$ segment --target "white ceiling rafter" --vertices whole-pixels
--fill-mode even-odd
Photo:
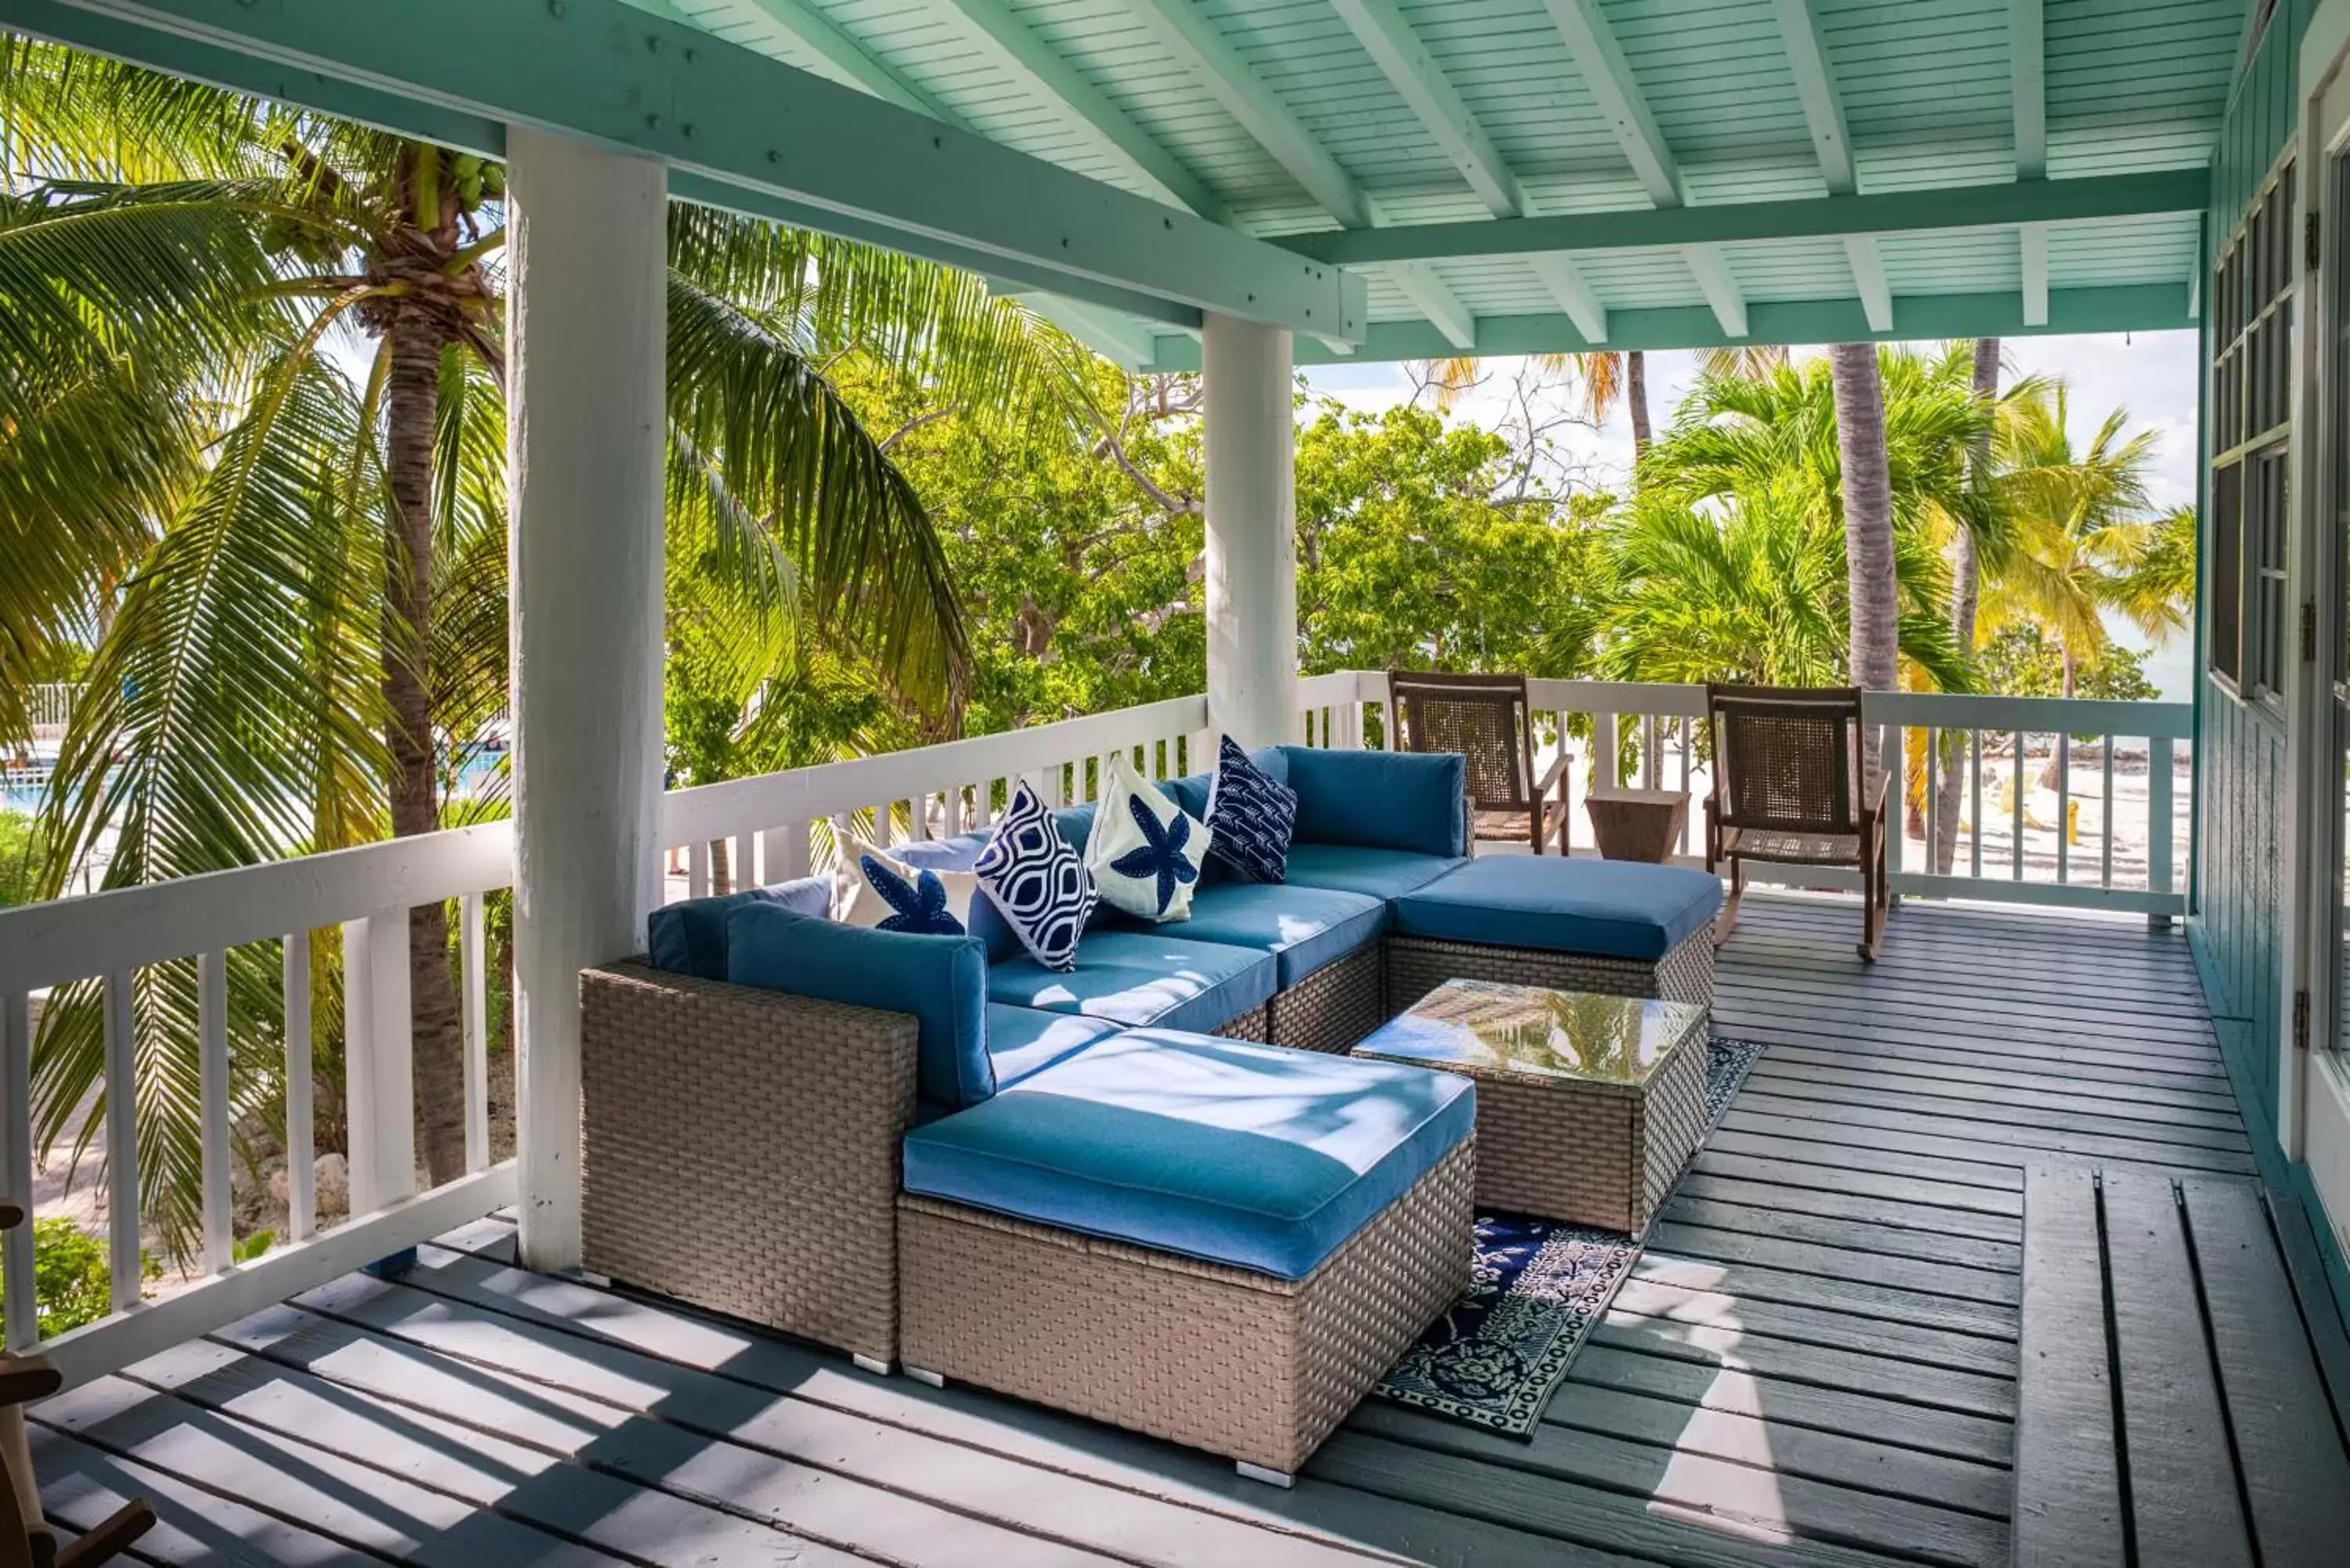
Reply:
[[[2012,84],[2016,173],[2018,180],[2044,179],[2047,169],[2045,59],[2043,0],[2009,0],[2010,77]]]
[[[1342,228],[1380,227],[1386,221],[1373,199],[1270,88],[1235,48],[1189,0],[1126,0],[1127,8],[1190,72],[1202,89],[1233,117]],[[1387,267],[1389,278],[1456,350],[1470,351],[1475,345],[1474,317],[1428,265],[1419,264]]]
[[[1393,0],[1330,0],[1338,14],[1481,200],[1496,217],[1532,216],[1532,206],[1520,181]],[[1565,254],[1528,257],[1533,270],[1585,337],[1596,344],[1607,340],[1607,309]]]
[[[1662,208],[1685,205],[1685,191],[1678,162],[1647,104],[1643,93],[1597,0],[1545,0],[1546,6],[1587,88],[1652,204]],[[1688,245],[1680,253],[1727,335],[1736,339],[1747,335],[1745,302],[1723,254],[1712,245]]]
[[[1839,87],[1821,34],[1814,0],[1774,0],[1778,19],[1793,77],[1814,146],[1825,186],[1831,196],[1851,195],[1857,192],[1856,162]],[[1860,234],[1846,236],[1844,243],[1856,289],[1872,333],[1890,333],[1893,323],[1889,288],[1874,236]]]
[[[792,62],[809,60],[819,74],[893,104],[968,130],[960,118],[837,26],[828,17],[804,0],[671,0],[667,8],[714,35]]]
[[[1228,206],[1203,182],[1014,13],[1005,0],[927,0],[931,6],[948,16],[970,43],[1055,110],[1060,117],[1154,194],[1228,226],[1232,217]]]

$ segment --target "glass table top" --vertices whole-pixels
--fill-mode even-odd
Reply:
[[[1440,986],[1357,1047],[1359,1054],[1432,1065],[1631,1085],[1645,1085],[1703,1020],[1703,1009],[1684,1002],[1570,992],[1472,980],[1453,980]]]

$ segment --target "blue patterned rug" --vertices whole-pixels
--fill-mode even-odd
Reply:
[[[1479,1216],[1471,1284],[1461,1299],[1383,1378],[1375,1392],[1385,1398],[1461,1423],[1521,1438],[1529,1437],[1593,1325],[1602,1318],[1618,1285],[1640,1253],[1639,1242],[1622,1234],[1523,1217]],[[1710,1043],[1707,1092],[1709,1125],[1719,1120],[1764,1047],[1752,1043],[1715,1039]]]

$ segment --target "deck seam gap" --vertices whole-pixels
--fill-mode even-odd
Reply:
[[[2121,1507],[2124,1560],[2129,1568],[2139,1568],[2126,1412],[2123,1407],[2122,1369],[2111,1262],[2109,1218],[2106,1208],[2104,1172],[2094,1168],[2090,1173],[2095,1197],[2094,1206],[2108,1378],[2108,1402]]]
[[[2180,1187],[2175,1181],[2170,1191],[2179,1223],[2203,1345],[2211,1370],[2235,1492],[2244,1526],[2244,1536],[2254,1568],[2262,1568],[2262,1553],[2241,1449],[2237,1438],[2232,1403],[2228,1396],[2226,1368],[2218,1353],[2216,1326],[2211,1315],[2191,1213]]]

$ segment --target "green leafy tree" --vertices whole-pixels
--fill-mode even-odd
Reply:
[[[438,734],[468,736],[504,695],[504,183],[494,164],[33,41],[10,40],[0,73],[0,112],[17,168],[35,171],[0,202],[0,493],[12,554],[0,583],[0,737],[22,730],[26,680],[61,645],[105,626],[56,774],[47,891],[106,833],[116,836],[107,885],[140,883],[437,827],[447,818]],[[1061,395],[1064,342],[968,276],[702,209],[672,209],[669,290],[670,539],[724,599],[747,658],[782,648],[854,659],[910,711],[951,715],[967,678],[966,625],[940,542],[912,486],[816,367],[851,360],[967,406],[1016,407]],[[142,971],[137,999],[141,1184],[150,1210],[177,1244],[192,1222],[197,1167],[192,965]],[[416,1071],[428,1168],[436,1179],[463,1172],[462,1060],[444,909],[427,905],[411,917]],[[36,1052],[36,1119],[44,1147],[65,1134],[101,1075],[98,993],[85,984],[55,998]],[[276,958],[263,944],[231,954],[231,1005],[241,1111],[265,1098],[275,1060]]]

